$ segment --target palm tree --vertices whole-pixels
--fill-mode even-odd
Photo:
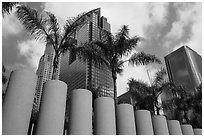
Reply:
[[[131,94],[130,99],[131,100],[130,103],[135,107],[133,108],[137,109],[141,108],[141,104],[146,96],[151,94],[150,92],[149,94],[148,84],[143,81],[139,80],[136,80],[132,78],[130,79],[129,79],[128,83],[127,83],[129,87],[128,91],[131,93],[130,96]]]
[[[2,2],[2,15],[4,18],[5,14],[10,14],[11,10],[12,12],[13,7],[17,5],[19,3],[17,2]]]
[[[67,21],[66,19],[66,23],[63,27],[63,29],[60,28],[59,24],[55,15],[49,12],[44,12],[46,13],[39,14],[37,10],[33,9],[32,9],[27,6],[21,5],[23,6],[18,6],[17,9],[16,14],[18,18],[22,23],[25,27],[36,40],[43,40],[45,41],[52,46],[55,52],[55,54],[53,62],[53,72],[52,79],[58,79],[57,72],[59,68],[59,59],[60,55],[72,49],[76,45],[76,41],[73,36],[75,31],[81,27],[86,21],[86,14],[84,13],[81,14],[76,17],[70,18]]]
[[[197,92],[196,92],[193,94],[186,93],[185,89],[181,87],[181,89],[175,97],[170,100],[166,101],[163,103],[164,107],[166,110],[170,110],[172,114],[173,114],[172,119],[176,119],[180,121],[180,123],[185,124],[190,124],[194,127],[192,128],[202,128],[202,92],[201,87],[202,89],[201,85],[197,88]]]
[[[197,92],[191,96],[190,101],[190,109],[192,112],[190,116],[189,122],[193,127],[194,128],[201,128],[202,130],[202,84],[200,84],[197,89]]]
[[[142,38],[137,36],[131,37],[130,39],[129,35],[129,31],[128,26],[124,25],[123,25],[121,29],[117,32],[115,36],[113,35],[109,32],[104,30],[104,34],[102,38],[102,40],[87,42],[82,45],[80,49],[79,47],[77,52],[78,52],[80,58],[85,60],[89,59],[93,60],[95,64],[102,64],[107,66],[110,70],[112,74],[113,83],[114,89],[114,98],[117,103],[117,88],[116,86],[117,74],[121,73],[123,69],[122,69],[124,62],[128,62],[133,65],[145,65],[151,63],[158,63],[160,64],[161,62],[156,56],[148,54],[146,54],[143,52],[136,53],[131,56],[128,60],[122,60],[122,57],[127,56],[131,53],[133,49],[137,47],[138,42],[142,40]]]
[[[132,95],[132,97],[134,101],[133,105],[137,108],[143,109],[147,109],[151,111],[152,113],[153,114],[160,115],[161,104],[159,101],[159,97],[165,90],[165,92],[169,92],[170,91],[173,95],[176,90],[177,86],[173,83],[169,82],[164,79],[164,76],[167,74],[164,68],[161,68],[160,70],[156,72],[156,75],[153,81],[150,86],[143,82],[138,80],[133,79],[133,78],[129,80],[128,84],[129,86],[129,91]]]

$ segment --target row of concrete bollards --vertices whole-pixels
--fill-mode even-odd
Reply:
[[[89,90],[83,89],[77,89],[72,91],[70,111],[69,134],[74,135],[91,135],[94,128],[94,134],[99,135],[132,135],[136,134],[141,135],[169,135],[202,135],[202,129],[193,129],[191,125],[180,125],[178,120],[168,120],[163,116],[151,116],[150,112],[146,110],[138,110],[134,112],[132,105],[126,104],[118,104],[115,111],[114,99],[107,97],[99,97],[92,102],[92,94]],[[35,73],[27,70],[17,70],[12,72],[7,89],[2,109],[2,135],[26,135],[28,131],[30,117],[31,115],[37,77]],[[46,82],[44,86],[37,127],[36,132],[37,135],[61,135],[63,134],[66,103],[67,86],[64,82],[57,80],[51,80]]]
[[[180,125],[179,121],[175,120],[166,120],[166,116],[157,115],[151,116],[150,112],[146,110],[139,110],[133,111],[133,106],[129,104],[121,104],[117,105],[116,112],[115,112],[114,99],[107,97],[101,97],[94,100],[94,125],[93,130],[94,128],[94,134],[99,135],[136,135],[134,134],[141,135],[194,135],[198,135],[202,134],[202,129],[193,129],[191,125],[186,124]],[[72,101],[71,105],[70,126],[70,134],[75,135],[92,134],[92,125],[91,121],[92,113],[92,105],[91,92],[87,90],[83,89],[77,89],[72,92],[72,98],[74,102]],[[87,98],[83,98],[84,96],[88,97]],[[83,101],[79,102],[81,101],[82,97]],[[116,120],[115,118],[116,115]]]

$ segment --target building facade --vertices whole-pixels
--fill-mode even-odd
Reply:
[[[87,89],[91,90],[93,94],[93,98],[95,98],[103,96],[114,97],[113,86],[113,82],[111,72],[107,66],[103,65],[97,65],[91,60],[83,61],[79,60],[76,56],[72,51],[68,51],[67,53],[62,56],[61,55],[60,70],[60,74],[59,78],[60,80],[65,82],[68,86],[67,93],[67,97],[65,119],[65,130],[67,130],[67,126],[69,122],[69,109],[71,97],[71,91],[75,89]],[[86,18],[87,20],[85,24],[78,30],[76,32],[73,36],[77,41],[77,46],[80,46],[82,43],[90,41],[101,40],[103,35],[103,31],[105,30],[110,32],[110,25],[105,17],[101,17],[101,13],[100,8],[98,8],[86,13],[87,17]]]
[[[182,85],[188,93],[192,92],[193,91],[201,84],[202,80],[202,59],[200,55],[193,50],[187,46],[184,46],[180,48],[166,56],[165,57],[165,61],[168,74],[170,83],[171,82],[174,82],[175,84]]]
[[[105,65],[98,65],[94,64],[91,60],[87,60],[86,62],[81,61],[70,51],[65,54],[65,55],[61,57],[60,70],[60,75],[59,79],[67,83],[68,87],[68,96],[71,91],[75,89],[83,88],[88,89],[98,89],[96,94],[95,95],[99,97],[100,96],[106,96],[113,97],[113,82],[111,72]],[[75,33],[74,37],[77,41],[78,46],[85,42],[92,41],[100,40],[102,39],[103,31],[105,30],[110,32],[110,25],[105,17],[101,17],[100,7],[91,11],[87,13],[87,22]]]

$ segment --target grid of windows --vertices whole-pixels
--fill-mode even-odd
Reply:
[[[100,92],[98,92],[98,96],[106,96],[113,97],[113,82],[111,72],[106,66],[97,66],[90,60],[88,60],[85,64],[84,62],[80,62],[77,58],[68,63],[67,64],[67,60],[70,60],[71,57],[72,59],[72,55],[70,52],[69,55],[65,54],[62,58],[61,63],[60,75],[60,79],[68,84],[68,95],[73,89],[82,88],[100,88]],[[101,40],[103,34],[101,32],[103,28],[100,25],[100,9],[97,10],[93,10],[93,12],[91,12],[87,18],[87,23],[76,32],[77,45],[81,45],[79,44],[89,41]],[[103,24],[105,25],[105,23],[108,24],[106,19]],[[67,55],[68,57],[69,59],[67,59]]]
[[[113,97],[113,83],[111,75],[111,72],[107,66],[103,65],[95,65],[93,62],[91,65],[91,85],[92,83],[91,87],[96,89],[99,88],[101,88],[100,89],[97,94],[98,97],[102,96],[106,96]],[[102,26],[100,26],[98,25],[102,23],[99,23],[100,15],[100,13],[98,12],[94,13],[93,12],[92,25],[92,39],[93,41],[102,39]],[[109,24],[107,22],[103,22],[103,25]],[[110,31],[109,29],[108,31]]]
[[[53,47],[51,45],[47,44],[46,47],[44,54],[40,59],[37,71],[36,73],[38,77],[37,81],[36,90],[34,101],[34,106],[36,110],[39,110],[39,108],[41,100],[42,93],[43,87],[43,85],[46,81],[51,80],[52,76],[53,68],[52,64],[54,57],[54,53],[55,55]],[[59,72],[58,73],[59,75]]]
[[[68,52],[62,56],[60,66],[60,74],[59,78],[60,80],[65,82],[68,86],[67,93],[68,91],[67,98],[67,104],[66,108],[65,119],[68,120],[69,118],[69,106],[71,94],[70,94],[72,90],[82,88],[98,88],[100,89],[97,93],[96,97],[106,96],[108,97],[112,97],[114,96],[113,91],[113,82],[111,72],[106,66],[97,66],[93,64],[91,60],[89,60],[85,62],[79,61],[77,58],[73,57],[72,53]],[[87,23],[76,32],[76,36],[75,37],[77,41],[77,45],[82,45],[80,44],[89,41],[98,40],[102,39],[103,33],[102,34],[102,29],[109,29],[108,27],[104,27],[104,28],[100,26],[100,9],[95,10],[91,11],[87,17]],[[108,25],[107,20],[103,22],[107,24],[106,25],[110,26],[110,25],[109,23]]]
[[[166,56],[165,59],[166,64],[168,72],[168,75],[171,82],[174,82],[183,86],[189,92],[193,91],[201,82],[202,76],[201,72],[199,71],[202,68],[200,64],[202,64],[201,60],[201,56],[196,53],[196,52],[186,46],[184,46],[179,49]],[[193,60],[192,59],[195,56],[198,58]],[[196,67],[191,67],[194,66]]]

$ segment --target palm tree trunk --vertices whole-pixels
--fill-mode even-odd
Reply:
[[[59,72],[59,56],[57,52],[55,56],[54,55],[53,65],[53,69],[52,80],[56,80],[59,79],[58,70]]]
[[[114,86],[114,99],[117,104],[117,92],[116,79],[113,79],[114,84],[113,82]]]
[[[160,107],[158,106],[159,104],[157,96],[154,100],[154,110],[157,111],[155,113],[156,115],[160,115]],[[155,109],[156,109],[157,110],[155,110]]]
[[[115,71],[113,69],[112,71],[113,85],[114,90],[112,91],[114,91],[114,95],[115,105],[117,104],[117,88],[116,83],[117,75]]]
[[[186,124],[189,124],[190,123],[188,117],[187,113],[189,112],[185,110],[184,111],[184,119],[186,120]]]
[[[160,108],[156,106],[155,105],[156,109],[156,115],[160,115],[160,110],[159,112]]]

